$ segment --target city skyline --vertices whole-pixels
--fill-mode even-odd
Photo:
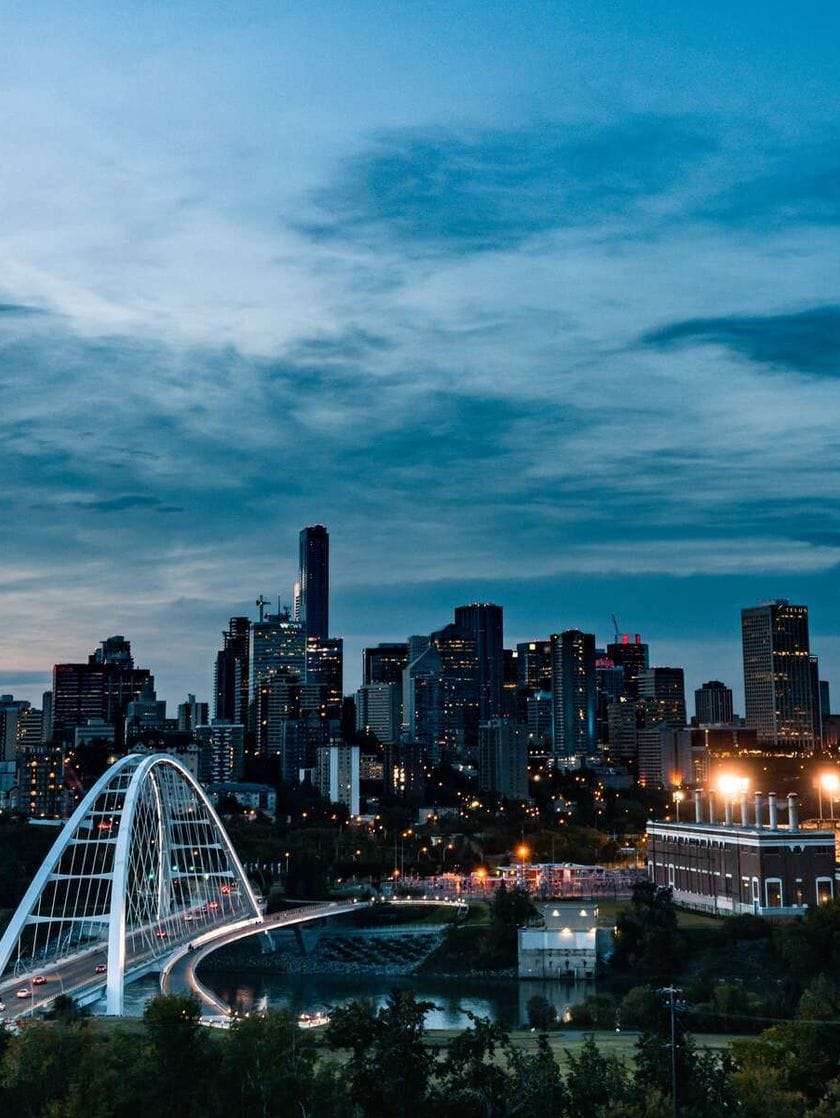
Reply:
[[[300,525],[326,523],[331,534],[331,630],[344,637],[348,691],[359,682],[362,646],[441,627],[457,603],[492,600],[505,606],[507,645],[575,627],[609,641],[612,615],[651,644],[652,663],[685,666],[687,691],[720,677],[743,711],[739,609],[777,596],[810,605],[812,646],[829,681],[840,682],[840,511],[837,504],[840,383],[836,88],[839,11],[708,5],[701,12],[652,1],[644,13],[584,0],[536,3],[514,9],[490,3],[249,6],[247,13],[194,1],[159,11],[135,2],[91,9],[84,20],[59,3],[3,11],[5,116],[0,125],[0,154],[7,169],[0,310],[4,546],[0,566],[0,688],[37,701],[54,662],[71,661],[110,633],[125,633],[172,706],[190,692],[211,698],[213,655],[229,617],[250,614],[259,593],[291,603]]]

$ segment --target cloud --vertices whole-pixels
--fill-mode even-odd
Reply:
[[[509,130],[408,129],[381,134],[368,151],[346,160],[335,183],[315,197],[324,219],[308,228],[313,237],[371,239],[386,235],[411,252],[475,252],[506,249],[553,229],[615,219],[672,185],[695,164],[716,149],[715,141],[693,122],[639,115],[611,125],[578,126],[548,122]]]
[[[729,224],[752,225],[764,228],[802,223],[825,225],[840,225],[840,142],[835,132],[820,137],[817,144],[799,143],[794,153],[787,151],[781,156],[772,153],[764,158],[769,165],[765,171],[748,178],[743,177],[698,208],[699,215],[711,217]]]
[[[758,363],[820,377],[840,377],[840,306],[824,306],[788,314],[719,317],[679,321],[645,334],[641,340],[646,344],[664,348],[691,345],[719,345]]]

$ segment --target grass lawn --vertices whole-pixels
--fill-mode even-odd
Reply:
[[[677,908],[677,920],[679,928],[688,929],[709,929],[719,927],[728,917],[711,915],[690,910]],[[620,910],[629,906],[630,900],[609,898],[596,901],[599,911],[599,926],[613,928]]]

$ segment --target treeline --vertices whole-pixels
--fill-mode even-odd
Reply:
[[[543,1033],[529,1052],[514,1045],[505,1027],[477,1017],[442,1050],[428,1044],[423,1022],[427,1006],[408,992],[394,991],[382,1009],[360,1000],[334,1011],[323,1042],[301,1029],[287,1012],[271,1012],[237,1021],[229,1031],[208,1030],[199,1023],[199,1005],[185,997],[153,999],[136,1031],[66,1015],[62,1021],[29,1023],[15,1036],[0,1032],[0,1114],[25,1118],[129,1118],[152,1113],[158,1118],[243,1118],[299,1115],[303,1118],[415,1118],[432,1114],[462,1118],[671,1118],[672,1073],[676,1071],[677,1109],[682,1118],[718,1118],[726,1114],[758,1118],[777,1111],[793,1118],[826,1118],[840,1114],[840,1024],[797,1021],[768,1031],[755,1041],[737,1040],[729,1054],[700,1050],[677,1025],[672,1065],[669,1018],[665,1011],[638,1039],[632,1061],[602,1053],[591,1035],[576,1051],[565,1051],[559,1061]]]

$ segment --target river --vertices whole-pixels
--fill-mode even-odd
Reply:
[[[458,979],[412,974],[399,976],[267,973],[253,973],[232,968],[202,973],[202,982],[240,1012],[266,1008],[286,1008],[296,1014],[312,1012],[362,998],[370,999],[378,1006],[383,1006],[391,989],[411,990],[419,999],[433,1003],[425,1018],[426,1027],[432,1029],[462,1029],[469,1025],[468,1012],[511,1026],[527,1025],[527,1002],[535,995],[542,995],[553,1005],[561,1019],[570,1006],[581,1001],[596,988],[592,982],[570,984],[554,981],[478,978]]]

